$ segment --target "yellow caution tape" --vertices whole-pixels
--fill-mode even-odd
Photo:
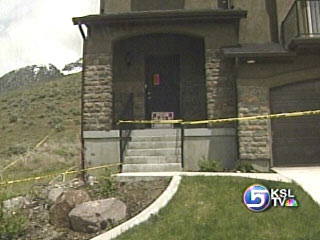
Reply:
[[[118,122],[118,126],[120,124],[126,123],[130,123],[145,124],[179,124],[183,122],[183,120],[119,120]]]
[[[267,115],[249,116],[245,117],[229,118],[222,119],[206,120],[191,121],[175,120],[125,120],[121,120],[117,123],[120,124],[126,123],[129,124],[176,124],[189,125],[208,124],[232,122],[238,121],[259,120],[270,119],[279,118],[298,117],[312,115],[316,115],[320,114],[320,110],[314,110],[310,111],[306,111],[298,112],[287,113],[271,114]]]
[[[283,113],[266,115],[250,116],[246,117],[230,118],[223,119],[207,120],[192,121],[174,120],[121,120],[117,123],[119,124],[127,123],[132,124],[173,124],[192,125],[213,123],[220,123],[240,121],[256,120],[260,120],[278,118],[298,117],[312,115],[320,115],[320,110],[313,110],[311,111],[307,111],[287,113]],[[61,173],[51,174],[40,176],[27,178],[23,179],[15,180],[0,182],[0,186],[24,182],[40,180],[41,179],[54,177],[60,175],[65,175],[78,173],[93,170],[108,168],[114,166],[118,166],[122,164],[120,163],[116,164],[113,164],[100,166],[79,170],[66,171]]]
[[[112,164],[100,166],[84,169],[80,170],[76,170],[68,171],[52,174],[45,175],[33,177],[22,179],[13,180],[9,181],[0,182],[0,187],[2,186],[19,183],[26,182],[35,181],[47,178],[49,178],[61,175],[66,175],[78,173],[87,171],[100,169],[107,168],[114,166],[118,166],[122,164],[120,163],[116,164]]]

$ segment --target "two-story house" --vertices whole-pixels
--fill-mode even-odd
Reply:
[[[320,0],[128,0],[101,0],[99,14],[72,19],[78,25],[84,40],[83,56],[84,62],[82,85],[82,120],[83,166],[91,166],[122,162],[122,171],[197,171],[200,158],[219,161],[224,168],[233,169],[237,160],[250,162],[256,169],[265,171],[274,166],[320,165],[320,116],[312,116],[206,124],[181,125],[177,124],[118,124],[118,120],[143,120],[180,119],[187,121],[240,117],[320,109]]]

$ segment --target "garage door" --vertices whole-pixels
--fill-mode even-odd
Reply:
[[[291,118],[276,119],[272,120],[272,140],[273,160],[274,166],[288,166],[311,165],[320,165],[320,115],[310,116]],[[272,113],[290,112],[312,110],[320,109],[320,80],[315,81],[301,82],[271,89],[270,94],[271,109]]]

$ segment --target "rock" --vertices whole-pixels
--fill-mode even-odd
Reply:
[[[94,186],[93,185],[98,183],[97,178],[94,176],[89,176],[87,181],[90,186]]]
[[[21,209],[31,204],[29,200],[25,197],[20,196],[7,200],[3,201],[3,206],[5,210],[10,211],[14,211],[18,209]]]
[[[84,203],[85,202],[90,201],[90,199],[89,195],[85,192],[81,190],[69,190],[64,192],[59,196],[54,204],[50,209],[49,214],[50,212],[50,223],[56,226],[63,227],[70,227],[70,223],[68,215],[71,210],[78,204]]]
[[[76,178],[74,179],[73,179],[69,181],[69,187],[74,188],[78,188],[85,185],[85,183],[80,179]]]
[[[50,190],[48,194],[48,200],[52,203],[56,202],[57,198],[64,192],[64,189],[62,188],[54,188]]]
[[[122,202],[114,198],[99,200],[96,201],[86,202],[76,206],[69,214],[69,218],[71,222],[72,229],[79,232],[93,233],[105,229],[111,225],[124,219],[126,215],[126,205]]]

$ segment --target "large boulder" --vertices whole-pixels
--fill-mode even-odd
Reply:
[[[50,190],[48,194],[48,199],[50,203],[55,203],[58,198],[58,197],[62,195],[64,191],[64,188],[54,188]]]
[[[75,207],[69,214],[69,218],[71,222],[72,229],[76,231],[81,232],[91,233],[106,229],[108,227],[124,219],[126,215],[126,205],[122,202],[114,198],[99,200],[83,203]]]
[[[58,197],[56,201],[50,209],[49,213],[50,215],[50,223],[56,226],[62,227],[66,227],[70,228],[70,221],[68,215],[71,210],[77,205],[91,200],[90,199],[89,195],[84,191],[80,190],[69,190],[64,192]]]

